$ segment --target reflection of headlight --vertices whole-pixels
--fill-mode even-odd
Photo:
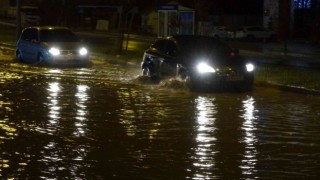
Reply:
[[[199,65],[198,63],[197,69],[199,73],[214,73],[215,72],[214,68],[210,66],[205,63],[200,63]]]
[[[254,65],[249,63],[250,64],[246,64],[246,68],[248,72],[252,72],[254,69]]]
[[[60,55],[60,50],[56,48],[50,48],[49,52],[54,56],[59,55]]]
[[[80,55],[87,55],[88,52],[86,48],[81,48],[79,51]]]

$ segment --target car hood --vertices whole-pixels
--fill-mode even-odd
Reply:
[[[224,53],[219,54],[219,53],[212,54],[208,53],[203,53],[197,52],[199,53],[189,53],[183,54],[180,56],[180,60],[182,65],[189,68],[196,67],[197,64],[202,63],[206,63],[213,66],[217,67],[217,66],[221,67],[226,66],[235,66],[239,65],[244,64],[244,60],[241,56],[231,53],[233,52],[222,54]]]
[[[86,47],[83,43],[79,42],[43,42],[42,44],[47,47],[50,48],[50,47],[54,47],[58,48],[62,50],[76,50],[83,47]]]

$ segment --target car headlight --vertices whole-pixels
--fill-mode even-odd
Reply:
[[[199,73],[215,73],[216,72],[214,68],[205,63],[200,63],[199,65],[198,63],[197,69]]]
[[[81,48],[79,51],[80,55],[87,55],[88,51],[86,48]]]
[[[249,63],[247,65],[246,63],[246,68],[248,72],[252,72],[254,69],[255,68],[253,64]]]
[[[49,51],[53,56],[60,55],[60,50],[56,48],[52,47],[54,48],[50,48]]]

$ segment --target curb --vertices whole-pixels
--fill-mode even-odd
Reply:
[[[267,87],[279,90],[279,91],[290,92],[299,94],[312,95],[316,96],[320,96],[320,91],[318,90],[309,89],[302,87],[293,86],[285,85],[274,83],[273,83],[266,81],[259,81],[254,83],[256,84],[254,85],[262,87]]]
[[[246,58],[251,59],[254,63],[261,64],[265,64],[278,65],[296,67],[301,68],[316,69],[320,68],[320,62],[318,62],[312,61],[312,58],[310,57],[297,56],[283,55],[274,53],[268,54],[260,52],[253,51],[247,50],[241,50],[240,48],[241,55]]]

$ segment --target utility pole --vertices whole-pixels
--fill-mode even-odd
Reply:
[[[290,37],[291,31],[291,0],[279,0],[279,22],[282,22],[279,24],[280,32],[280,36],[284,43],[284,53],[287,53],[288,49],[287,45],[289,37]]]
[[[136,13],[137,15],[138,11],[138,8],[136,7],[134,7],[127,13],[126,20],[127,35],[126,44],[126,53],[128,49],[129,38],[132,25],[133,19]],[[130,13],[131,15],[130,21],[129,23],[129,27],[127,24],[127,18]]]
[[[16,40],[18,40],[20,36],[21,30],[21,0],[16,0]]]

